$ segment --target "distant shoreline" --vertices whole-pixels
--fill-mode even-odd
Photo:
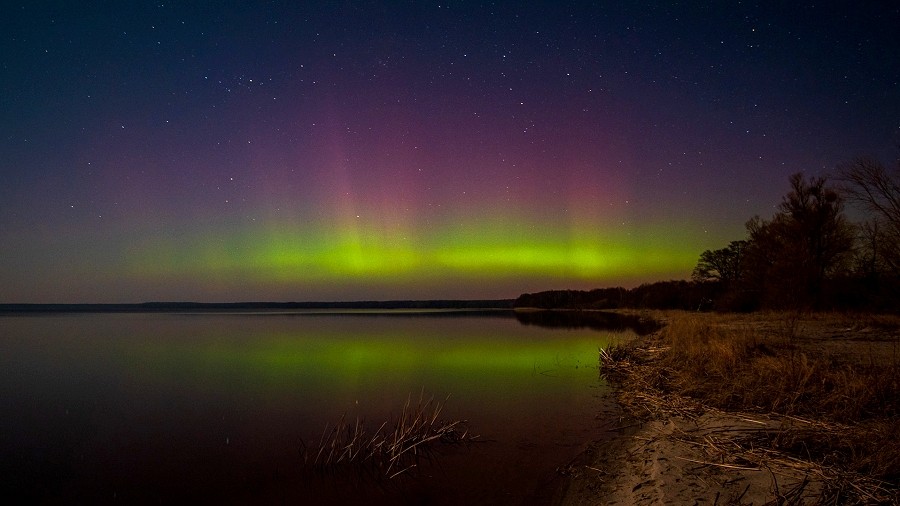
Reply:
[[[223,303],[181,302],[156,302],[117,304],[103,304],[81,303],[68,304],[12,303],[0,304],[0,314],[19,313],[147,313],[193,311],[203,312],[289,310],[339,309],[352,310],[377,309],[386,310],[419,309],[425,310],[442,309],[474,310],[479,309],[512,309],[514,299],[501,299],[499,300],[415,300],[369,301],[295,302],[245,302]]]

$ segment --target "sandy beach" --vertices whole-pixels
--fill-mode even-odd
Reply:
[[[898,504],[897,485],[843,471],[833,463],[776,448],[772,442],[789,434],[805,445],[802,435],[835,436],[857,430],[856,426],[774,413],[729,411],[714,408],[688,397],[655,389],[641,378],[655,372],[661,355],[668,351],[658,332],[627,344],[641,360],[634,362],[624,361],[613,374],[614,395],[623,409],[617,425],[610,427],[619,435],[610,441],[591,443],[584,452],[560,471],[567,477],[560,503],[567,505],[736,504],[745,505],[788,504],[823,504],[823,497],[846,498],[835,504]],[[843,322],[811,320],[798,323],[798,347],[839,352],[849,360],[874,362],[891,358],[897,337],[897,328],[850,328]],[[781,317],[753,316],[739,320],[741,325],[751,325],[761,331],[777,329]],[[656,313],[655,318],[667,319],[666,314]]]
[[[758,465],[735,453],[729,453],[726,441],[743,433],[778,428],[779,421],[752,419],[716,411],[693,417],[672,417],[665,420],[652,420],[624,430],[620,437],[606,444],[593,445],[566,470],[571,480],[563,504],[572,505],[607,504],[611,505],[692,504],[735,504],[758,505],[767,504],[775,500],[776,493],[785,494],[795,490],[797,496],[811,499],[822,486],[801,469],[793,469],[788,466]]]

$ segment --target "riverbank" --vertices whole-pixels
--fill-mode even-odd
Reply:
[[[900,504],[898,489],[900,458],[898,407],[900,360],[900,318],[891,317],[772,313],[733,315],[679,312],[641,313],[667,324],[660,332],[603,350],[600,369],[616,387],[616,397],[625,412],[614,428],[621,434],[612,441],[592,444],[582,455],[561,471],[569,477],[563,504]]]

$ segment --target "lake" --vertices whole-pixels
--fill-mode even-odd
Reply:
[[[212,502],[217,503],[337,503],[364,499],[367,503],[510,504],[550,502],[558,484],[558,469],[578,454],[589,441],[609,437],[616,409],[598,372],[598,349],[632,329],[612,317],[585,323],[565,317],[507,312],[345,312],[340,313],[54,314],[0,316],[0,495],[25,502],[128,503]],[[318,470],[304,464],[302,448],[317,445],[325,429],[341,420],[362,420],[372,433],[385,421],[396,418],[408,399],[414,404],[423,396],[445,403],[440,418],[467,421],[468,431],[479,438],[468,444],[436,444],[433,453],[408,472],[389,480],[355,465]]]

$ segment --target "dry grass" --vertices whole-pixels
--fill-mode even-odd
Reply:
[[[679,393],[700,399],[713,406],[726,409],[749,410],[810,417],[841,422],[856,422],[900,415],[900,361],[872,357],[868,360],[850,359],[830,353],[804,335],[805,321],[796,314],[773,315],[775,322],[762,329],[752,323],[739,324],[717,316],[684,313],[673,316],[660,337],[671,349],[662,359],[662,365],[673,370],[670,388]]]
[[[334,426],[326,425],[318,444],[311,448],[301,442],[301,453],[307,466],[319,471],[332,471],[341,466],[361,468],[368,466],[375,468],[380,475],[390,479],[406,473],[417,466],[421,459],[430,457],[435,443],[454,444],[473,441],[478,437],[469,434],[464,421],[445,422],[439,419],[444,405],[431,397],[426,400],[423,393],[415,405],[408,398],[397,419],[385,421],[372,433],[368,432],[365,422],[359,418],[349,423],[344,414]]]
[[[778,429],[766,428],[728,443],[744,449],[740,462],[755,462],[755,466],[775,462],[809,466],[809,472],[826,482],[819,503],[853,504],[898,503],[900,479],[900,362],[897,351],[900,317],[886,316],[773,314],[725,315],[669,312],[654,315],[667,323],[659,333],[632,346],[603,350],[600,357],[606,375],[622,384],[621,399],[638,417],[672,416],[690,417],[709,409],[763,415],[777,421]]]

